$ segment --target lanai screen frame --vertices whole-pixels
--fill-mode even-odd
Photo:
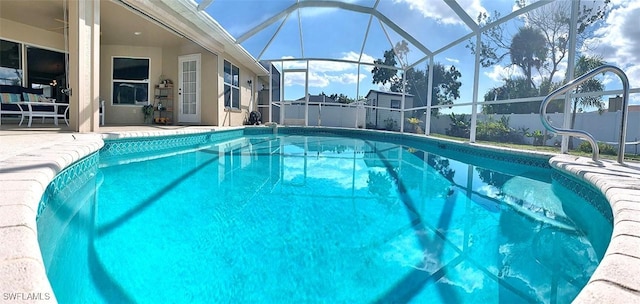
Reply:
[[[383,14],[377,8],[381,0],[376,0],[372,7],[337,1],[310,0],[302,1],[297,0],[293,4],[254,27],[238,37],[235,42],[239,45],[276,22],[283,20],[255,60],[271,63],[280,63],[282,67],[285,62],[305,62],[308,70],[309,62],[314,61],[328,61],[353,64],[358,65],[358,78],[359,80],[362,66],[376,67],[403,71],[403,79],[407,70],[427,61],[429,66],[433,67],[435,56],[475,37],[475,45],[480,47],[483,32],[500,25],[526,13],[554,2],[543,0],[529,4],[524,7],[483,26],[478,25],[455,0],[448,0],[444,1],[471,31],[437,50],[433,51],[424,45]],[[359,60],[361,60],[373,18],[377,18],[382,27],[386,26],[393,30],[405,40],[412,44],[426,55],[415,62],[401,67],[397,67],[345,59],[305,57],[302,30],[299,13],[301,8],[336,8],[369,15],[369,21],[364,37]],[[471,102],[452,105],[432,105],[433,77],[433,69],[429,69],[427,92],[427,105],[406,109],[405,102],[407,93],[403,89],[400,112],[402,123],[405,120],[405,111],[424,110],[430,114],[432,108],[471,106],[471,116],[469,142],[476,143],[476,131],[479,101],[478,101],[480,66],[480,52],[475,52],[475,59]],[[294,12],[298,12],[298,23],[302,56],[297,58],[271,58],[263,59],[262,57],[280,31],[287,20]],[[571,20],[570,24],[566,79],[570,81],[574,79],[576,52],[577,28],[577,18],[579,11],[580,2],[571,0]],[[571,98],[578,95],[565,94],[563,128],[570,128],[571,104]],[[538,101],[542,100],[544,96],[491,101],[483,101],[482,105],[519,102]],[[308,125],[308,74],[305,86],[305,125]],[[285,102],[281,96],[280,101],[273,101],[271,92],[269,93],[270,121],[273,106],[282,106]],[[567,153],[569,136],[562,135],[561,153]],[[424,135],[430,135],[431,115],[426,115]],[[214,0],[203,0],[198,6],[198,10],[204,10]],[[618,94],[622,90],[610,90],[600,94]],[[356,96],[360,96],[360,85],[358,80],[356,85]],[[394,45],[386,32],[385,33],[392,48]],[[404,123],[400,124],[400,132],[404,132]],[[640,89],[631,89],[632,93],[640,92]],[[268,90],[271,91],[271,78]],[[375,108],[379,107],[367,105],[366,107]],[[280,85],[284,85],[281,78]]]

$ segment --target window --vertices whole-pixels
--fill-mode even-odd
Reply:
[[[224,104],[225,108],[240,109],[239,71],[239,68],[233,65],[229,62],[225,60],[224,63]]]
[[[112,67],[113,97],[112,104],[117,105],[144,105],[148,104],[149,96],[149,73],[150,60],[142,58],[132,58],[114,57]]]
[[[27,76],[25,87],[38,88],[42,88],[46,97],[54,98],[58,101],[67,102],[67,96],[59,90],[66,87],[66,53],[27,45],[26,50],[27,68],[26,66]]]
[[[391,105],[390,107],[394,109],[400,109],[401,101],[399,100],[391,100]]]
[[[20,43],[3,40],[0,40],[0,84],[7,85],[17,85],[22,86],[23,71],[21,65],[22,57],[21,52],[22,46]]]

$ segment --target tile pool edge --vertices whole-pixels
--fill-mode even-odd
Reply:
[[[602,260],[587,284],[578,295],[573,303],[640,303],[640,253],[638,249],[640,245],[640,163],[629,163],[624,166],[612,161],[603,160],[597,164],[588,158],[565,155],[558,155],[550,158],[550,165],[555,169],[566,173],[596,187],[606,198],[612,210],[613,218],[613,231],[610,243]]]
[[[50,145],[5,158],[0,161],[0,198],[0,257],[0,303],[7,302],[3,294],[22,294],[23,300],[10,303],[40,303],[47,302],[33,298],[25,299],[30,295],[43,297],[48,292],[52,296],[48,302],[55,302],[45,271],[37,239],[35,219],[38,205],[47,186],[57,174],[79,160],[99,150],[104,144],[103,139],[113,139],[163,136],[227,130],[244,128],[208,128],[134,132],[116,132],[101,134],[59,134],[42,139],[52,141]],[[534,153],[506,148],[459,142],[429,137],[434,141],[491,151],[496,150],[530,156],[551,158],[549,162],[552,168],[565,172],[598,188],[606,197],[612,207],[614,218],[614,228],[611,243],[601,263],[587,285],[576,298],[575,303],[590,303],[619,302],[623,303],[640,302],[640,254],[637,249],[640,245],[640,165],[634,162],[627,167],[604,161],[598,167],[590,159],[544,153]],[[424,136],[407,134],[411,136]]]
[[[4,157],[0,163],[0,231],[0,289],[0,303],[39,303],[56,301],[50,284],[47,278],[37,238],[36,218],[38,207],[45,190],[51,182],[61,171],[85,157],[98,151],[104,145],[100,134],[46,134],[35,138],[39,148]],[[11,138],[5,137],[2,143],[11,144]]]

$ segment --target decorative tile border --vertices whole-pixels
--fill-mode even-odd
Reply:
[[[469,145],[449,144],[447,148],[455,151],[478,157],[481,157],[493,160],[502,161],[523,165],[544,168],[550,168],[549,162],[550,156],[535,156],[518,154],[514,151],[502,151],[497,149],[493,150],[490,150],[478,145]]]
[[[428,150],[438,149],[458,152],[477,157],[542,168],[550,168],[549,161],[551,154],[533,153],[525,153],[518,151],[504,148],[486,147],[481,145],[465,143],[460,143],[448,140],[430,138],[425,136],[414,134],[403,134],[395,132],[391,132],[375,130],[355,129],[326,128],[304,127],[277,127],[276,129],[278,134],[298,135],[320,135],[347,136],[395,143],[402,145],[415,146]]]
[[[57,175],[54,178],[45,190],[39,203],[36,218],[36,222],[46,207],[47,208],[54,197],[59,195],[65,198],[71,196],[87,182],[87,181],[95,176],[98,170],[99,156],[99,152],[94,152],[94,153],[74,163],[70,166],[66,168]]]
[[[590,184],[587,183],[567,174],[556,169],[553,169],[552,174],[552,179],[573,192],[579,196],[591,205],[605,218],[610,222],[613,223],[613,216],[611,207],[605,196],[600,191]]]
[[[244,128],[243,134],[246,135],[267,135],[274,134],[274,128],[265,126],[249,126]]]
[[[105,146],[100,150],[101,158],[107,159],[120,156],[170,150],[197,146],[214,142],[226,140],[239,137],[244,134],[242,130],[230,130],[228,131],[215,131],[202,133],[190,134],[167,135],[152,137],[137,137],[122,139],[105,139]]]

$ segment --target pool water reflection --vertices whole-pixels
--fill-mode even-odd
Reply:
[[[473,158],[448,157],[441,151],[431,151],[407,141],[403,146],[374,140],[330,136],[254,135],[196,146],[188,152],[145,154],[145,161],[102,159],[103,165],[83,189],[88,193],[55,205],[79,206],[72,216],[60,216],[60,208],[46,208],[38,221],[42,251],[50,280],[60,303],[109,302],[324,302],[509,303],[524,302],[569,303],[590,278],[605,250],[611,234],[611,222],[582,198],[551,178],[551,169]]]

